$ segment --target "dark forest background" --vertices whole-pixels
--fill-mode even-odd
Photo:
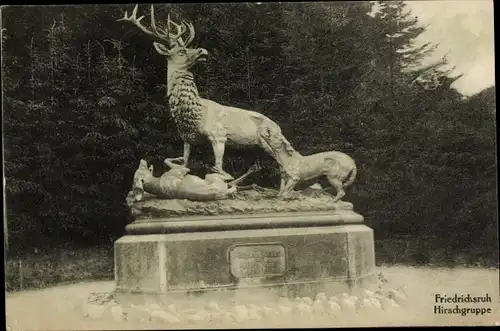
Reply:
[[[377,241],[400,236],[425,241],[425,248],[415,253],[424,264],[434,254],[449,262],[459,257],[469,263],[498,264],[496,159],[495,150],[495,89],[491,87],[467,98],[450,86],[461,76],[451,73],[452,65],[446,59],[424,66],[425,60],[437,46],[430,43],[416,47],[415,40],[425,29],[407,10],[402,1],[381,2],[380,13],[369,16],[373,5],[369,2],[194,4],[155,4],[157,20],[169,13],[174,21],[192,20],[197,32],[195,46],[206,48],[210,52],[209,62],[194,69],[201,95],[221,103],[259,111],[279,123],[287,137],[300,152],[306,154],[329,150],[345,151],[355,159],[359,167],[358,178],[345,196],[374,230]],[[51,247],[81,247],[111,243],[124,234],[124,226],[131,221],[124,200],[141,157],[160,167],[162,158],[182,155],[182,145],[171,120],[165,98],[166,61],[153,48],[152,41],[133,26],[116,22],[131,5],[53,6],[9,7],[2,10],[2,64],[4,163],[10,257]],[[225,168],[232,173],[243,173],[255,160],[239,151],[228,150]],[[276,186],[279,179],[272,160],[266,160],[269,170],[253,177],[262,186]],[[200,148],[194,151],[194,168],[206,157],[210,163],[213,156]],[[149,23],[149,5],[141,4],[138,9]]]

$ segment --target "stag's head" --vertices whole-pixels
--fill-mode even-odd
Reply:
[[[151,30],[142,25],[141,22],[144,16],[137,18],[137,12],[138,6],[136,5],[131,15],[126,12],[123,18],[117,20],[131,23],[138,27],[141,31],[150,36],[155,40],[153,43],[154,47],[159,54],[166,56],[170,68],[175,69],[187,70],[198,62],[205,61],[208,54],[207,50],[200,48],[189,48],[189,46],[194,39],[195,35],[194,27],[191,23],[183,21],[179,24],[172,21],[169,14],[164,28],[158,27],[155,20],[154,10],[154,6],[151,4]],[[185,40],[181,37],[187,32],[187,37]]]

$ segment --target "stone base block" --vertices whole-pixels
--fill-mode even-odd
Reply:
[[[322,292],[328,293],[345,291],[374,279],[375,265],[373,230],[362,224],[232,230],[225,231],[126,235],[115,242],[115,276],[117,292],[128,292],[166,294],[198,294],[216,290],[222,291],[227,290],[251,291],[264,289],[274,291],[281,296],[307,296]]]

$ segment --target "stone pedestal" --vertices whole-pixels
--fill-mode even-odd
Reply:
[[[243,216],[209,216],[138,220],[127,226],[127,234],[115,242],[115,272],[116,288],[118,292],[130,292],[164,294],[187,293],[195,294],[215,290],[269,290],[285,296],[312,295],[321,292],[329,293],[344,291],[356,286],[370,283],[373,279],[375,266],[373,230],[362,224],[363,217],[351,211],[333,212],[278,213]]]

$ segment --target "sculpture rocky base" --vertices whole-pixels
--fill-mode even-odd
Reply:
[[[235,215],[238,214],[243,215],[267,213],[275,213],[304,212],[341,210],[352,211],[354,206],[351,203],[342,201],[334,202],[333,196],[317,189],[308,188],[302,191],[294,191],[288,199],[277,198],[278,191],[270,189],[259,190],[255,189],[238,192],[234,197],[222,200],[210,201],[192,201],[185,199],[159,199],[149,193],[144,193],[144,197],[142,201],[128,204],[132,213],[136,219],[144,219],[168,217],[189,216]]]
[[[373,231],[362,223],[363,217],[351,211],[337,212],[319,212],[262,214],[253,216],[207,217],[168,219],[144,219],[135,221],[127,227],[128,234],[115,242],[115,275],[117,291],[162,294],[197,294],[201,292],[217,290],[270,290],[281,296],[305,296],[321,292],[343,292],[357,285],[369,284],[373,279],[375,268]]]

